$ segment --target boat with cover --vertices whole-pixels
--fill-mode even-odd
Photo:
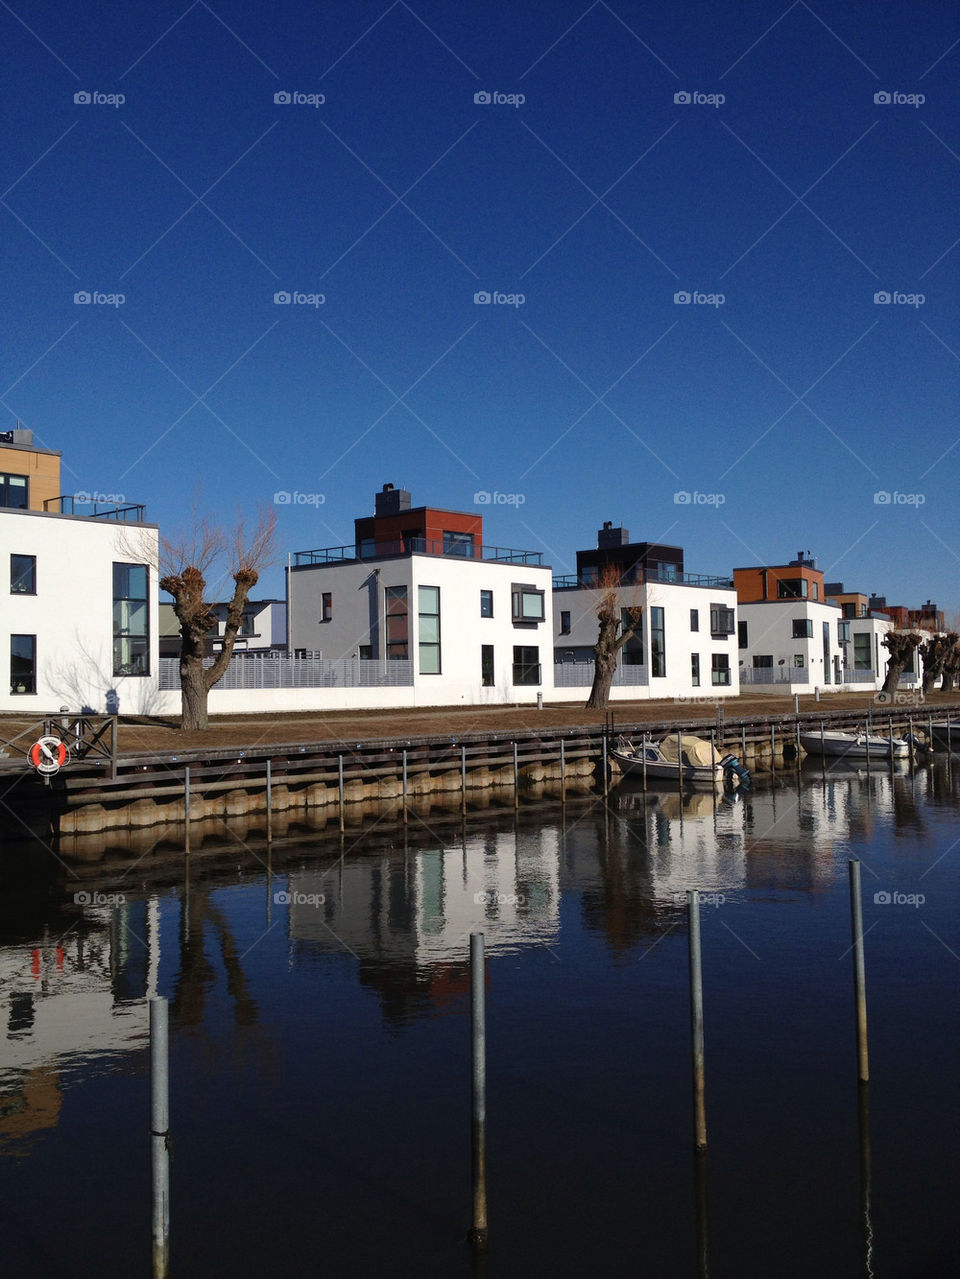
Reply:
[[[817,729],[799,732],[800,745],[807,754],[842,758],[852,760],[903,758],[910,754],[910,742],[905,738],[884,736],[864,730],[850,731]]]
[[[644,775],[649,779],[676,781],[682,777],[684,782],[697,784],[722,785],[730,770],[730,762],[739,766],[733,756],[721,755],[709,741],[689,734],[671,734],[657,741],[645,736],[638,744],[626,736],[619,737],[616,749],[610,752],[624,773],[635,776]]]

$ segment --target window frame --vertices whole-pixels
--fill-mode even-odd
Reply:
[[[492,589],[480,589],[480,614],[481,618],[494,618],[494,593]]]
[[[37,592],[36,580],[37,576],[37,556],[10,552],[10,594],[17,595],[35,596]],[[25,575],[23,571],[19,571],[14,567],[17,560],[22,561],[29,561],[29,568],[30,586],[22,589],[19,585]]]
[[[37,673],[38,669],[37,638],[36,634],[20,633],[11,633],[9,647],[11,696],[35,696],[37,692]],[[31,640],[31,665],[29,674],[26,679],[30,686],[21,688],[16,686],[22,681],[14,676],[14,643],[19,640]],[[20,655],[16,655],[19,661]]]
[[[650,609],[650,673],[652,678],[666,678],[665,608],[653,605]]]
[[[700,687],[700,653],[691,653],[691,683],[693,687]]]
[[[481,644],[481,687],[495,687],[495,653],[493,644]]]
[[[151,671],[151,627],[152,621],[151,596],[151,573],[149,565],[130,561],[113,561],[112,566],[112,625],[113,657],[112,668],[113,678],[149,678]],[[143,570],[144,596],[118,594],[118,570],[126,570],[128,577],[128,590],[130,570]],[[117,615],[118,605],[142,605],[143,629],[134,631],[130,626],[128,617],[126,625],[118,624]],[[142,662],[141,668],[137,669],[138,663],[132,647],[134,641],[141,641],[144,647],[139,655]],[[138,615],[141,610],[121,609],[121,613],[126,612]],[[121,660],[126,649],[127,660]]]
[[[690,629],[691,633],[699,633],[699,609],[691,608],[690,611]]]
[[[442,675],[441,614],[441,591],[439,585],[417,585],[417,605],[418,675]],[[436,640],[422,640],[424,620],[430,620],[436,618]],[[423,605],[423,592],[435,592],[436,611],[425,609]],[[435,650],[436,669],[424,669],[424,654],[432,654]]]
[[[0,509],[19,510],[30,510],[30,476],[12,472],[0,472]],[[22,505],[12,505],[8,500],[11,481],[23,481],[24,491],[24,501]]]
[[[710,604],[710,633],[713,638],[720,638],[736,634],[736,613],[734,609],[722,604]]]
[[[321,623],[327,623],[333,621],[332,602],[332,592],[321,592],[321,615],[320,619]]]
[[[545,591],[530,584],[514,583],[511,587],[511,618],[514,626],[535,627],[546,620],[545,599]],[[525,612],[525,601],[531,598],[539,599],[540,611],[539,616],[531,616]]]
[[[722,687],[731,686],[732,679],[729,656],[727,653],[713,653],[711,664],[711,678],[712,686]],[[717,678],[724,675],[726,678]]]
[[[538,645],[513,645],[513,654],[512,682],[514,686],[538,686],[542,684],[542,668],[540,660],[540,649]],[[532,662],[529,657],[518,656],[518,655],[518,654],[536,654]],[[535,675],[535,678],[522,678],[523,673]]]
[[[384,608],[385,654],[387,660],[410,660],[409,588],[405,583],[394,586],[384,586]],[[403,626],[395,629],[403,630],[402,638],[391,638],[391,619],[403,619]],[[404,604],[402,609],[390,606],[400,603]]]
[[[809,618],[794,618],[792,621],[792,638],[796,639],[800,638],[813,639],[813,620]],[[798,627],[806,628],[798,631]]]

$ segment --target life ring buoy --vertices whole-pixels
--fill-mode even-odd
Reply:
[[[54,736],[43,736],[31,748],[29,754],[30,761],[40,774],[47,775],[54,774],[67,763],[68,751],[66,744],[59,738]]]

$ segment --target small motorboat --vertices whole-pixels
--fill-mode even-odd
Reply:
[[[933,740],[936,746],[949,751],[960,751],[960,721],[933,721],[930,726]]]
[[[611,754],[625,774],[675,782],[681,779],[685,783],[721,786],[735,776],[739,781],[746,772],[732,755],[721,755],[710,742],[696,736],[671,734],[657,742],[646,736],[638,743],[622,735]]]
[[[883,736],[863,730],[852,732],[837,730],[817,730],[799,732],[800,745],[807,754],[843,758],[849,760],[904,758],[910,754],[910,742],[906,738]]]

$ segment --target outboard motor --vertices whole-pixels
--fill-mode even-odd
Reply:
[[[745,768],[733,754],[728,754],[720,760],[720,765],[724,771],[725,779],[728,785],[732,785],[732,781],[735,776],[742,786],[749,786],[752,779],[750,771]]]
[[[904,736],[904,740],[911,746],[915,756],[924,755],[932,750],[932,743],[925,742],[919,738],[913,732],[907,732]]]

